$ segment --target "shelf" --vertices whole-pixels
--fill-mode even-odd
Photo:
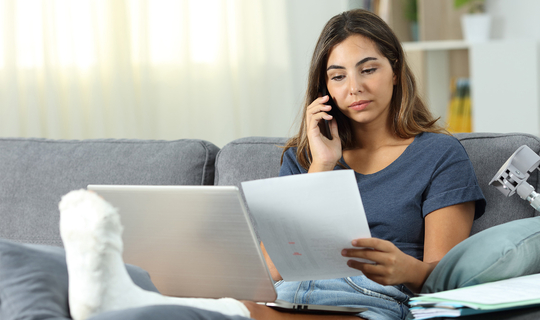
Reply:
[[[403,42],[402,45],[404,51],[428,51],[447,50],[451,50],[468,49],[471,44],[463,40],[444,40],[442,41],[430,41],[408,42]]]
[[[447,108],[450,95],[451,79],[457,75],[461,76],[469,76],[468,57],[468,51],[465,51],[465,61],[461,57],[463,54],[454,50],[468,50],[472,47],[470,43],[462,40],[440,40],[437,41],[402,42],[402,45],[407,57],[409,65],[416,77],[420,94],[431,110],[436,117],[440,117],[444,121],[446,120]],[[455,71],[465,68],[465,72],[459,71]]]

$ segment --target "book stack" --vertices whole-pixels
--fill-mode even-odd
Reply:
[[[448,106],[447,117],[448,130],[452,133],[465,132],[472,132],[472,115],[470,93],[470,81],[466,78],[460,78],[456,79],[453,79],[451,85],[451,99]]]
[[[540,306],[540,274],[536,274],[483,284],[446,291],[430,294],[424,294],[420,296],[412,298],[409,304],[411,306],[410,310],[414,319],[428,319],[440,317],[457,317],[476,314],[502,311],[530,307],[536,307]]]

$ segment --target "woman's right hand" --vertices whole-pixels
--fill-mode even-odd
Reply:
[[[337,124],[336,120],[327,113],[333,108],[329,105],[324,105],[329,99],[329,95],[315,99],[309,106],[306,111],[307,137],[309,142],[312,158],[312,163],[308,172],[316,172],[333,170],[336,164],[341,158],[342,154],[341,143],[339,136]],[[325,120],[330,121],[329,126],[333,139],[331,140],[325,137],[322,133],[319,124]]]

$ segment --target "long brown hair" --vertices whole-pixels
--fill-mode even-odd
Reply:
[[[389,60],[396,80],[390,104],[390,117],[391,128],[396,136],[405,140],[424,132],[449,133],[437,123],[438,119],[434,118],[419,96],[414,76],[406,62],[404,53],[399,41],[391,29],[378,15],[365,10],[357,9],[342,13],[331,18],[322,31],[313,54],[309,71],[308,84],[302,110],[302,118],[299,133],[288,141],[283,152],[292,147],[297,147],[296,155],[300,165],[309,170],[312,159],[307,136],[305,117],[307,108],[319,95],[321,91],[321,83],[326,84],[326,65],[331,50],[336,46],[352,35],[361,35],[373,41],[378,51]],[[334,117],[337,122],[342,149],[346,150],[356,147],[350,121],[339,109],[334,111]]]

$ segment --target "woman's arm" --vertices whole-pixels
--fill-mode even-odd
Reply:
[[[443,208],[432,212],[425,217],[424,261],[420,261],[411,256],[404,253],[389,241],[373,238],[357,239],[352,242],[354,247],[373,248],[371,249],[343,249],[342,256],[364,258],[375,262],[377,264],[368,264],[353,260],[348,260],[348,265],[361,271],[370,279],[383,285],[391,285],[404,284],[413,292],[419,292],[428,276],[445,254],[454,246],[468,237],[471,229],[475,210],[475,202],[468,202]]]
[[[475,209],[475,202],[472,201],[443,208],[432,212],[425,217],[424,262],[431,263],[440,261],[447,252],[459,243],[469,237],[474,219]]]
[[[263,243],[261,242],[260,244],[266,263],[268,267],[273,280],[276,281],[282,280],[282,277],[273,263],[266,250]]]
[[[331,106],[323,104],[328,102],[330,96],[326,96],[317,98],[308,107],[305,114],[307,127],[307,133],[310,149],[312,156],[312,162],[309,168],[308,173],[320,172],[333,170],[342,155],[341,142],[336,121],[332,116],[326,113],[331,110]],[[302,173],[297,170],[291,170],[291,167],[298,167],[298,163],[296,159],[287,155],[290,149],[285,152],[282,165],[279,176]],[[268,267],[274,281],[283,280],[269,256],[262,241],[260,245]],[[324,120],[330,121],[330,127],[333,138],[331,141],[321,133],[319,125]]]

